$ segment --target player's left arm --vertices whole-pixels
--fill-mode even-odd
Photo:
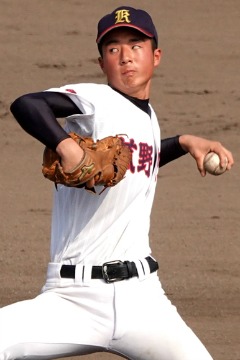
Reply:
[[[206,174],[203,164],[205,156],[210,152],[214,152],[217,153],[220,159],[220,163],[223,167],[227,159],[227,170],[230,170],[234,163],[233,154],[218,141],[209,140],[204,138],[191,135],[181,135],[179,138],[179,143],[182,148],[186,153],[190,153],[192,157],[196,160],[197,166],[201,176],[205,176]]]
[[[181,146],[179,142],[179,135],[173,137],[167,138],[161,140],[161,149],[159,167],[161,167],[174,160],[188,153]]]

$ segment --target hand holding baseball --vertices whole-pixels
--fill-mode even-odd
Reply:
[[[223,174],[223,173],[227,170],[228,160],[226,156],[224,165],[221,165],[219,156],[214,152],[210,152],[205,156],[204,161],[204,167],[206,171],[210,174],[215,175],[215,176]]]
[[[219,161],[220,169],[217,170],[217,172],[223,172],[227,170],[230,170],[234,163],[234,160],[231,152],[220,143],[221,142],[206,139],[199,137],[191,135],[181,135],[179,138],[180,145],[185,151],[190,153],[192,157],[196,160],[197,166],[201,176],[205,176],[207,172],[211,173],[215,171],[210,168],[206,168],[204,163],[206,155],[208,159],[210,153],[216,153],[213,159],[217,157]],[[214,175],[219,175],[218,173]]]

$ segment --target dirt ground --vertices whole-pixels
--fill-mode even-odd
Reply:
[[[162,61],[154,76],[151,102],[159,117],[163,137],[189,133],[218,140],[231,150],[235,158],[235,166],[231,171],[219,177],[209,176],[201,178],[194,162],[189,155],[162,168],[159,174],[159,181],[152,215],[151,238],[153,253],[160,263],[160,275],[166,292],[183,317],[202,340],[216,360],[240,360],[240,283],[239,266],[240,250],[239,241],[240,215],[239,164],[240,152],[239,143],[240,129],[239,116],[240,96],[239,91],[240,77],[239,64],[240,0],[210,0],[134,1],[128,0],[128,5],[144,8],[151,13],[158,29],[160,46],[163,51]],[[105,82],[97,63],[98,52],[95,44],[96,24],[99,18],[123,3],[109,0],[0,0],[0,77],[1,81],[0,102],[0,125],[1,174],[0,189],[1,193],[0,222],[1,243],[0,262],[0,306],[36,296],[44,283],[46,266],[49,258],[49,243],[52,197],[52,185],[41,176],[41,166],[43,146],[24,132],[9,113],[9,104],[22,93],[37,91],[74,82]],[[81,359],[116,359],[120,357],[108,354],[95,354]]]

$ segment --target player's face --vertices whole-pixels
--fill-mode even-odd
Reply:
[[[160,49],[153,50],[151,40],[136,30],[128,28],[120,28],[112,31],[105,36],[102,47],[102,56],[99,60],[100,65],[104,73],[106,74],[109,85],[129,95],[142,99],[148,99],[150,90],[151,79],[153,74],[154,68],[160,64],[161,53]]]

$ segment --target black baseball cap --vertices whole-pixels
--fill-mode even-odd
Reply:
[[[96,41],[98,45],[99,45],[104,36],[109,32],[114,29],[120,27],[129,27],[137,30],[144,34],[148,37],[154,39],[156,43],[156,46],[158,46],[158,37],[156,29],[154,25],[151,17],[146,11],[127,6],[122,6],[115,9],[112,13],[108,14],[101,18],[98,24],[98,32]]]

